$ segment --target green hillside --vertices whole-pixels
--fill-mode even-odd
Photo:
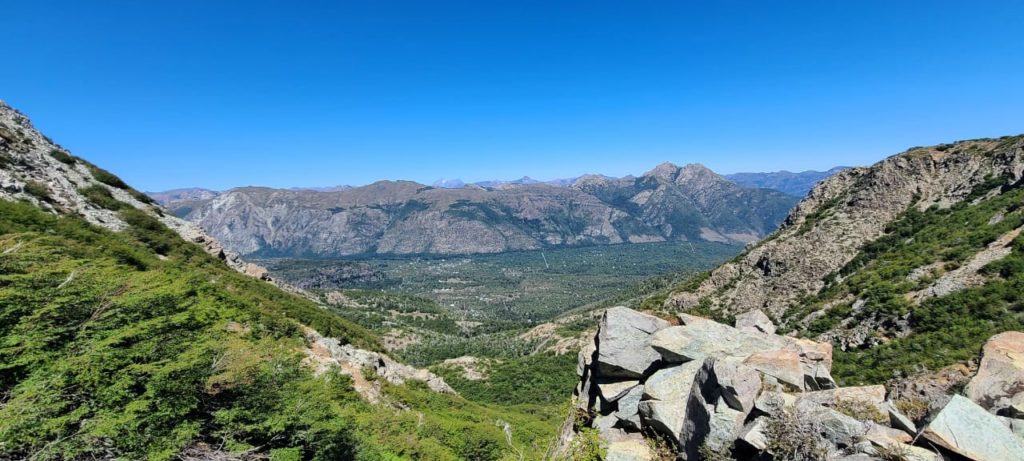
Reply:
[[[417,381],[400,387],[382,382],[382,404],[365,403],[354,391],[349,378],[334,371],[316,377],[303,363],[304,325],[357,347],[379,349],[377,338],[366,330],[269,284],[236,273],[145,214],[131,208],[120,213],[131,229],[117,233],[97,228],[76,217],[50,215],[29,204],[0,201],[0,459],[85,459],[119,457],[131,459],[175,459],[183,452],[220,451],[282,459],[494,459],[541,458],[560,422],[558,409],[538,406],[487,406],[433,392]],[[506,440],[506,423],[512,434]]]

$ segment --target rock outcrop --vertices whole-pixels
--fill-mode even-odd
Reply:
[[[691,315],[679,314],[679,324],[618,306],[603,317],[594,342],[580,353],[578,372],[581,379],[574,396],[578,414],[584,414],[616,459],[654,460],[654,454],[637,448],[642,434],[665,440],[682,460],[720,459],[819,459],[874,460],[879,459],[940,460],[942,456],[958,456],[977,461],[1024,459],[1023,419],[1011,409],[1018,398],[1016,385],[1020,370],[1015,351],[1024,346],[1023,333],[1007,333],[991,338],[980,370],[968,387],[968,394],[975,392],[983,405],[955,395],[939,409],[921,417],[926,423],[920,428],[898,410],[885,386],[836,387],[830,377],[832,348],[827,344],[766,333],[775,327],[759,318],[754,329],[746,319],[737,319],[739,329]],[[630,349],[636,353],[625,361]]]

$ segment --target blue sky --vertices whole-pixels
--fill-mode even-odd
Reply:
[[[591,172],[618,175],[641,173],[663,161],[703,163],[720,172],[823,169],[836,165],[868,164],[911,146],[1024,132],[1024,37],[1020,32],[1024,1],[895,1],[449,1],[65,1],[33,0],[4,4],[4,70],[0,74],[0,97],[28,114],[39,128],[77,154],[108,168],[144,191],[195,185],[218,189],[252,184],[286,187],[368,183],[378,179],[410,179],[428,183],[442,177],[476,180],[529,176],[546,180]]]

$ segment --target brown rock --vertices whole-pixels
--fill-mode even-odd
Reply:
[[[1007,409],[1013,405],[1012,399],[1018,394],[1024,393],[1024,332],[1011,331],[992,336],[983,347],[981,362],[977,373],[968,384],[965,391],[966,396],[983,407],[993,412]]]

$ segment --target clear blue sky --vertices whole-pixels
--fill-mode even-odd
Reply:
[[[364,184],[379,179],[410,179],[428,183],[443,176],[475,180],[529,176],[545,179],[595,172],[616,175],[642,172],[663,161],[700,162],[720,172],[821,169],[836,165],[868,164],[911,146],[1024,132],[1024,1],[552,1],[160,1],[30,1],[5,2],[0,97],[27,113],[50,137],[147,191],[196,185],[218,189],[244,185],[301,186]]]

